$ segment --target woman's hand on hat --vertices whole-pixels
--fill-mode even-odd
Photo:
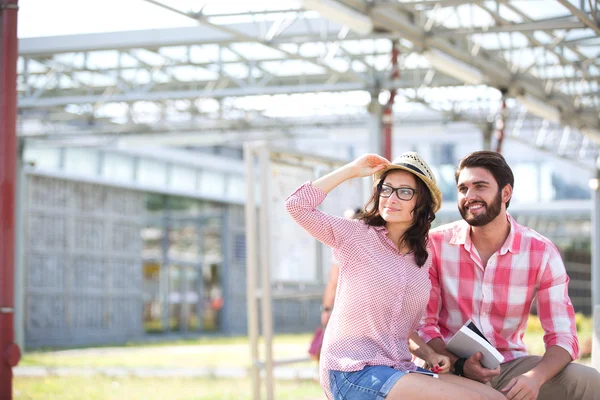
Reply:
[[[356,177],[363,177],[372,175],[377,172],[385,168],[385,167],[391,163],[385,158],[376,154],[366,154],[359,157],[350,163]]]

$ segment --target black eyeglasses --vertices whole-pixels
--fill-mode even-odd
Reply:
[[[394,187],[384,184],[378,186],[378,192],[381,197],[387,198],[391,197],[395,191],[397,196],[400,200],[406,201],[410,201],[414,196],[416,190],[409,187],[394,188]]]

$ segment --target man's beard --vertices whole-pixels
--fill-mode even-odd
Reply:
[[[462,217],[469,225],[474,226],[483,226],[488,224],[500,214],[501,210],[501,191],[498,192],[491,205],[488,205],[486,202],[480,201],[471,202],[470,205],[477,204],[483,204],[485,207],[485,213],[481,213],[477,215],[470,214],[469,210],[464,206],[464,203],[458,207],[460,213]]]

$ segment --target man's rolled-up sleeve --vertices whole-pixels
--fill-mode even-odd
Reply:
[[[548,244],[543,262],[541,275],[537,295],[537,309],[541,324],[545,332],[544,338],[545,348],[556,345],[565,349],[574,361],[579,357],[579,344],[577,336],[574,309],[568,294],[568,286],[569,278],[559,252],[553,245]]]

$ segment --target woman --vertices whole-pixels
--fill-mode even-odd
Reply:
[[[428,302],[431,285],[427,273],[431,263],[427,249],[427,235],[435,212],[440,208],[442,197],[430,169],[418,154],[410,152],[402,155],[392,163],[376,154],[367,154],[311,183],[307,182],[287,198],[285,206],[294,219],[314,237],[333,248],[336,260],[340,263],[340,273],[334,308],[326,330],[320,362],[321,383],[329,399],[363,400],[372,399],[423,399],[458,398],[462,400],[479,399],[504,399],[500,393],[480,383],[446,373],[450,367],[450,359],[436,353],[416,335],[415,330]],[[375,181],[373,195],[359,220],[350,220],[326,214],[316,209],[330,191],[348,179],[374,175]],[[435,380],[430,372],[416,367],[412,361],[411,352],[442,374]]]

